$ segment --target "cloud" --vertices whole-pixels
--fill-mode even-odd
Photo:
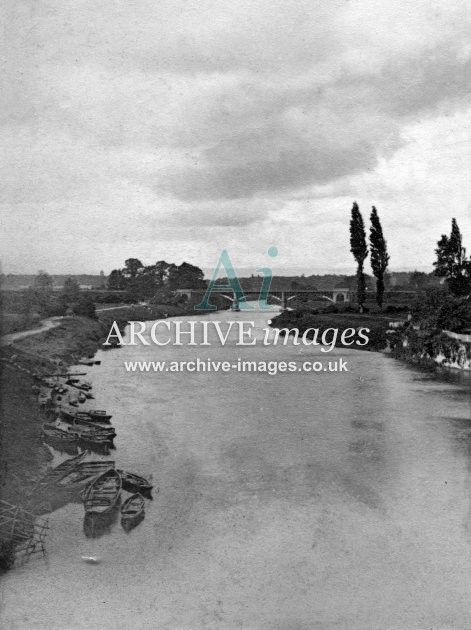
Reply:
[[[464,115],[450,127],[448,139],[457,137],[469,118],[471,71],[471,13],[462,0],[364,1],[262,0],[142,0],[138,3],[117,0],[9,1],[6,49],[7,59],[0,126],[4,149],[0,200],[11,226],[53,220],[57,234],[78,228],[77,217],[96,223],[117,252],[120,240],[151,252],[152,234],[196,253],[206,237],[218,243],[229,234],[241,244],[253,228],[277,240],[291,217],[308,226],[313,213],[329,223],[324,207],[334,214],[333,232],[354,198],[401,201],[426,197],[437,225],[443,206],[443,188],[457,204],[463,204],[467,167],[449,156],[443,169],[451,174],[447,181],[434,172],[434,185],[415,172],[435,152],[445,153],[442,145],[429,146],[427,156],[419,149],[427,144],[426,135],[412,137],[407,131],[417,125],[435,138],[436,128],[446,127],[444,119]],[[52,251],[63,253],[53,242]],[[418,211],[422,224],[428,219]]]

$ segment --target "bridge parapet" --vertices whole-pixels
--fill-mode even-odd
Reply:
[[[298,296],[310,296],[328,300],[332,302],[351,302],[351,291],[347,288],[333,288],[335,289],[320,291],[321,290],[301,289],[279,290],[270,290],[267,295],[277,298],[283,303]],[[178,289],[174,292],[178,295],[185,295],[188,299],[196,295],[201,296],[205,294],[205,289]],[[248,300],[253,299],[255,300],[259,298],[259,291],[250,291],[248,290],[243,293]],[[211,293],[227,294],[230,289],[226,288],[214,288]]]

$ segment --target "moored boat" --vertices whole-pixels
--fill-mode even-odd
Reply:
[[[121,477],[123,489],[132,492],[149,492],[152,490],[153,486],[149,481],[142,477],[133,473],[118,469],[117,471]]]
[[[112,440],[110,440],[108,436],[86,434],[82,434],[79,438],[79,443],[81,443],[85,446],[96,452],[107,454],[109,453],[109,449],[114,447]]]
[[[67,422],[72,422],[74,419],[77,412],[75,409],[60,407],[59,411],[59,415],[61,419]]]
[[[144,516],[145,504],[144,498],[140,494],[136,493],[129,497],[121,506],[121,523],[125,529],[129,529],[133,526],[137,525],[137,522],[141,520]]]
[[[52,424],[43,423],[42,427],[42,431],[44,435],[48,438],[59,442],[68,443],[72,443],[78,441],[78,436],[76,432],[64,430]]]
[[[121,477],[114,468],[110,468],[94,479],[82,492],[82,496],[86,513],[96,513],[103,514],[113,509],[119,501],[121,489]]]
[[[77,428],[77,430],[86,430],[100,434],[108,436],[111,441],[116,436],[116,430],[111,425],[105,426],[101,426],[101,425],[81,417],[77,417],[73,422],[73,426]]]
[[[83,462],[72,469],[57,482],[59,486],[65,486],[74,489],[89,484],[98,476],[115,466],[115,462],[111,460],[97,460],[99,461],[87,462]]]
[[[112,442],[115,436],[111,433],[105,431],[99,427],[90,427],[86,426],[76,423],[72,426],[67,426],[67,432],[72,433],[76,433],[81,440],[90,438],[94,440],[108,442]]]
[[[112,417],[112,415],[107,413],[105,410],[88,410],[87,412],[93,420],[98,421],[105,422],[109,422]]]
[[[52,483],[56,482],[61,479],[70,472],[78,465],[82,462],[89,453],[89,451],[85,450],[73,457],[65,460],[57,466],[49,470],[41,480],[41,483]]]

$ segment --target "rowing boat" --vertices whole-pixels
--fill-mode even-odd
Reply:
[[[115,462],[111,460],[104,461],[100,460],[99,461],[87,462],[83,462],[72,469],[57,482],[59,486],[65,486],[75,488],[89,484],[98,476],[102,474],[111,468],[114,468]]]
[[[144,517],[145,502],[143,497],[137,493],[131,496],[125,501],[121,507],[121,526],[128,532],[139,524]]]
[[[98,513],[102,514],[111,511],[117,504],[120,496],[121,488],[121,477],[114,468],[110,468],[94,479],[82,492],[82,496],[86,513]]]
[[[78,465],[82,462],[89,453],[89,451],[85,450],[73,457],[65,460],[60,464],[47,472],[42,481],[45,481],[53,483],[61,479]]]
[[[118,472],[121,477],[123,489],[132,492],[149,492],[152,490],[153,486],[149,481],[142,477],[133,473],[118,469]]]
[[[65,443],[72,443],[78,441],[78,436],[76,432],[72,432],[66,431],[54,425],[46,423],[42,425],[42,431],[45,436],[50,439],[58,442]]]
[[[111,414],[107,414],[105,410],[88,410],[87,412],[92,419],[92,420],[104,422],[109,422],[112,417],[112,415]]]

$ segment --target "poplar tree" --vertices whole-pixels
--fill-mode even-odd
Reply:
[[[437,248],[435,251],[437,259],[434,263],[436,276],[446,277],[447,284],[451,292],[457,296],[470,294],[471,285],[471,261],[467,258],[465,249],[462,244],[462,236],[455,218],[452,218],[451,236],[443,235],[437,244]]]
[[[381,224],[375,206],[373,206],[370,218],[371,223],[369,240],[370,242],[370,260],[373,273],[376,278],[376,300],[379,307],[382,308],[384,291],[384,275],[388,265],[389,260],[389,256],[387,252],[387,244],[384,238]]]
[[[356,274],[357,282],[357,300],[360,308],[360,312],[363,312],[363,307],[366,297],[366,284],[363,269],[364,261],[368,254],[364,224],[362,216],[359,209],[358,204],[354,201],[351,213],[350,228],[350,249],[357,263],[357,270]]]

